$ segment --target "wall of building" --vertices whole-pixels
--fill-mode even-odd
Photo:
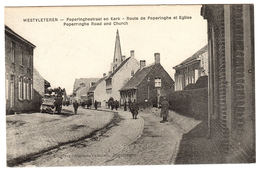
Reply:
[[[206,6],[206,15],[203,16],[208,20],[209,55],[209,91],[209,109],[210,123],[215,125],[210,125],[211,135],[219,135],[221,139],[220,142],[220,150],[227,155],[225,157],[226,162],[255,162],[255,128],[254,123],[255,119],[254,104],[254,75],[253,71],[254,67],[254,50],[254,41],[252,37],[253,29],[253,12],[252,5],[212,5],[210,6]]]
[[[20,112],[27,111],[31,110],[33,108],[32,101],[33,91],[32,93],[33,83],[33,49],[34,48],[29,45],[7,33],[5,33],[5,51],[6,82],[6,106],[7,110],[12,109],[14,111]],[[23,78],[24,82],[28,83],[28,87],[26,87],[25,91],[29,90],[27,91],[30,93],[27,93],[25,99],[19,99],[18,97],[19,91],[18,93],[19,78]],[[11,94],[13,90],[14,104],[15,105],[11,108],[11,102],[10,102],[12,97]],[[14,61],[12,61],[12,56],[14,53]],[[13,83],[13,88],[11,88],[11,83]],[[22,62],[22,55],[23,57],[23,64]],[[14,50],[11,49],[13,48]]]
[[[132,57],[117,71],[112,78],[112,90],[111,94],[108,94],[108,98],[113,97],[114,99],[119,101],[120,99],[120,93],[119,91],[126,83],[131,77],[131,72],[134,71],[134,74],[139,68],[139,62],[133,57]]]
[[[101,107],[105,107],[106,105],[106,101],[109,99],[107,94],[106,93],[106,81],[104,80],[98,84],[94,92],[94,100],[98,100],[96,101],[101,102]]]

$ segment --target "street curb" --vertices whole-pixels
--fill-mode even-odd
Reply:
[[[113,122],[113,121],[117,119],[119,115],[118,116],[118,112],[112,111],[108,111],[102,110],[106,112],[110,112],[114,113],[114,115],[112,119],[106,124],[102,127],[98,129],[94,130],[87,135],[79,138],[75,140],[71,140],[64,142],[58,143],[57,145],[48,147],[43,149],[42,150],[38,152],[32,153],[18,157],[8,160],[7,161],[7,166],[10,167],[14,167],[18,165],[26,162],[31,161],[37,158],[42,154],[47,152],[58,148],[67,144],[68,144],[84,140],[85,139],[90,138],[95,135],[95,134],[101,130],[102,130],[110,126]]]

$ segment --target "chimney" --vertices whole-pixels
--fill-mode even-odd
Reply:
[[[160,64],[160,53],[154,53],[155,60],[155,64]]]
[[[131,50],[130,53],[130,57],[134,57],[134,50]]]
[[[144,68],[146,65],[146,61],[144,60],[140,60],[140,69]]]
[[[106,75],[106,73],[103,73],[103,77],[107,76]]]
[[[122,61],[126,60],[125,59],[125,55],[122,56]]]

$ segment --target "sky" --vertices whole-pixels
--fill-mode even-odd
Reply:
[[[178,64],[193,54],[207,44],[207,23],[200,14],[201,5],[172,5],[168,6],[162,5],[160,6],[108,6],[104,7],[100,6],[84,7],[13,7],[5,8],[5,24],[17,33],[35,45],[34,56],[34,66],[45,79],[51,83],[52,87],[59,87],[66,88],[67,93],[71,93],[73,88],[73,84],[76,78],[102,77],[103,73],[108,73],[111,63],[113,59],[116,34],[116,30],[119,30],[122,54],[129,58],[130,50],[134,50],[136,60],[146,60],[146,64],[148,65],[154,62],[154,53],[158,52],[161,56],[161,64],[174,80],[174,71],[172,67]],[[67,18],[74,18],[109,17],[120,17],[121,21],[125,22],[127,17],[149,17],[169,16],[171,17],[188,16],[193,19],[180,20],[182,19],[162,20],[128,20],[128,25],[94,26],[63,26]],[[24,18],[58,18],[58,22],[23,22]]]

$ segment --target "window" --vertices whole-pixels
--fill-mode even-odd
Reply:
[[[27,55],[27,65],[29,69],[31,66],[31,56],[29,55]]]
[[[9,83],[8,79],[6,79],[5,84],[5,88],[6,94],[5,92],[6,96],[6,100],[10,99],[9,98]]]
[[[23,98],[23,77],[20,77],[18,83],[18,96],[19,100],[22,100]]]
[[[91,87],[95,85],[95,82],[91,82],[90,84],[90,88]]]
[[[161,78],[155,78],[155,87],[161,87]]]
[[[15,61],[15,43],[13,42],[11,42],[11,62],[14,63]]]
[[[26,83],[26,86],[27,90],[26,88],[27,92],[27,97],[26,95],[27,100],[31,100],[30,95],[30,85],[29,87],[30,83],[28,83],[30,82]]]
[[[31,80],[30,87],[30,96],[31,96],[30,98],[32,101],[33,97],[33,87],[32,82]]]
[[[23,84],[23,99],[27,99],[27,91],[26,84],[27,84],[24,79]]]

